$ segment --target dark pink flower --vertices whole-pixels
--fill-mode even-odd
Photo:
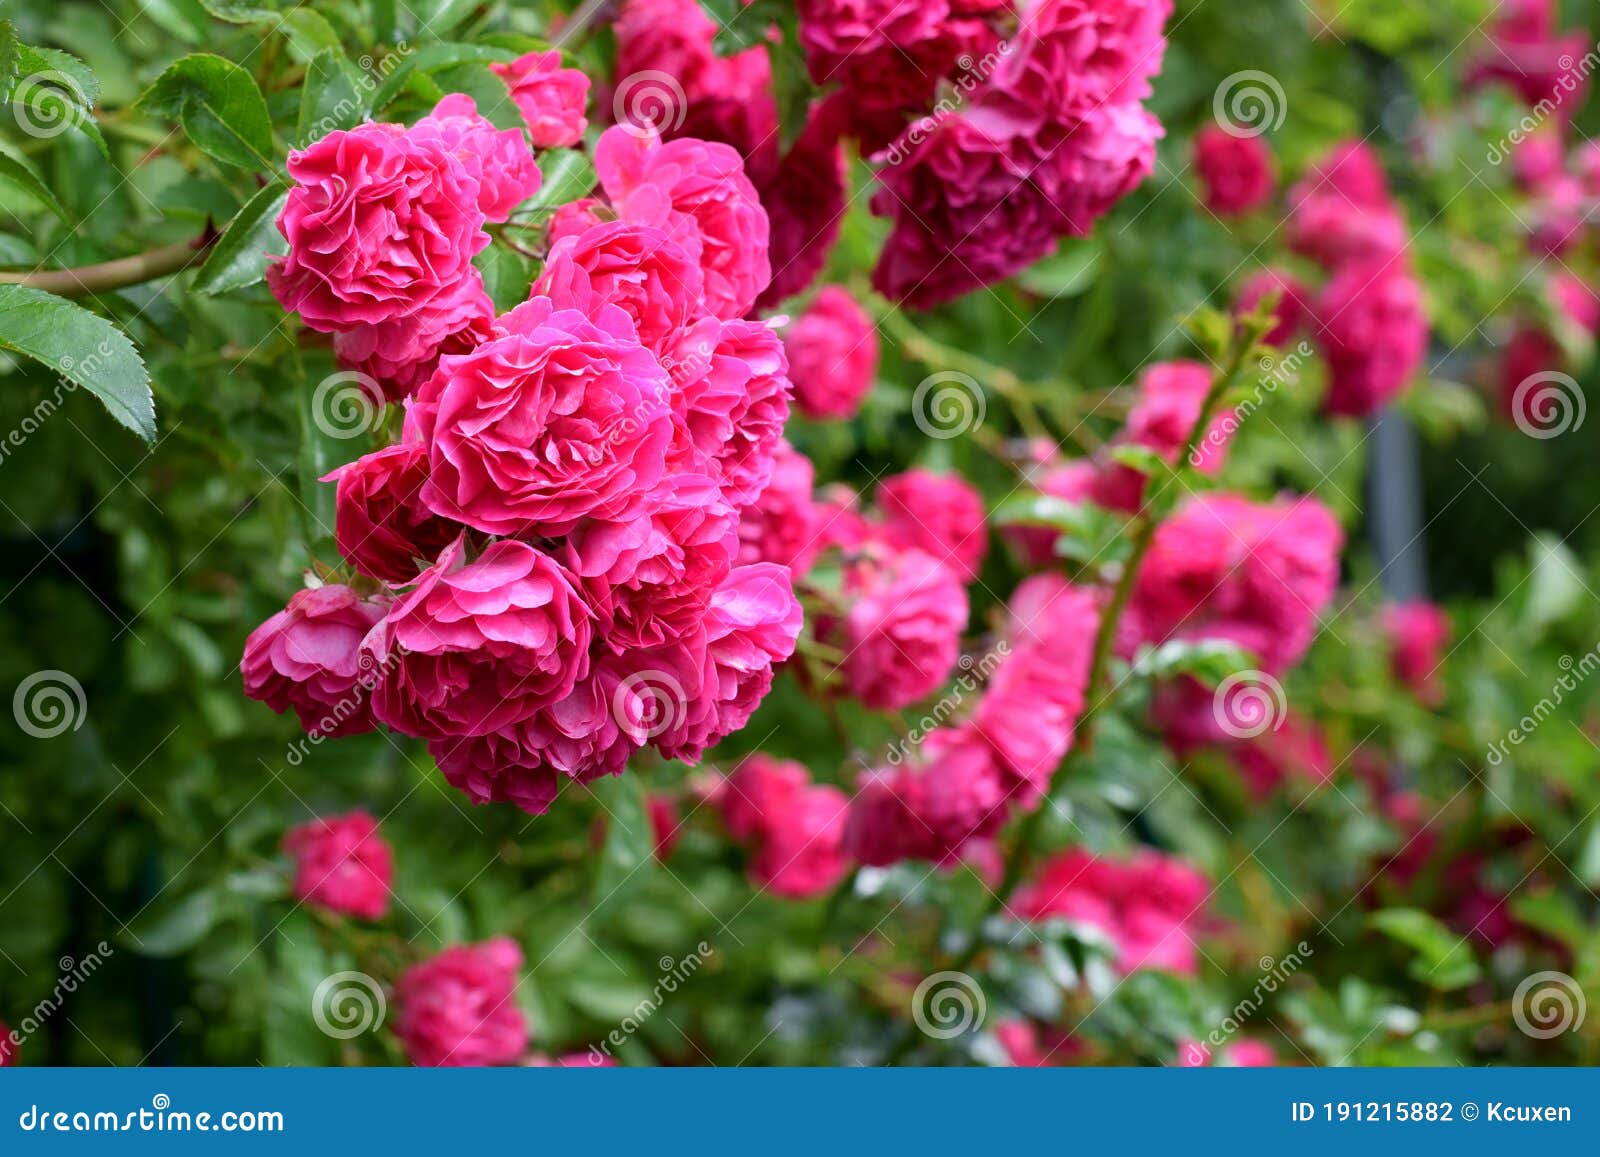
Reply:
[[[615,126],[601,135],[593,156],[602,187],[621,219],[657,227],[676,240],[704,272],[706,310],[725,320],[745,316],[770,280],[769,221],[737,151],[723,144],[683,138],[663,144],[652,133],[629,126]]]
[[[1162,28],[1172,9],[1171,0],[1034,0],[1022,7],[1020,28],[1001,72],[1005,83],[1012,87],[1036,87],[1038,104],[1065,112],[1143,100],[1151,94],[1150,80],[1161,71],[1166,43]]]
[[[1333,270],[1350,261],[1387,260],[1405,251],[1408,241],[1405,224],[1390,195],[1388,183],[1375,153],[1365,142],[1353,141],[1335,147],[1288,192],[1288,237],[1292,248]]]
[[[855,598],[844,618],[844,673],[852,694],[874,710],[895,711],[912,704],[941,686],[954,669],[968,615],[967,594],[954,571],[918,549],[893,552],[877,550],[853,562],[846,572],[845,593]]]
[[[578,235],[597,225],[611,219],[609,211],[595,198],[581,198],[557,207],[552,213],[547,224],[547,239],[551,246],[566,237]]]
[[[359,324],[335,334],[334,347],[341,367],[371,380],[361,384],[373,394],[375,402],[398,401],[410,395],[434,373],[441,355],[466,353],[491,336],[495,313],[493,303],[484,291],[481,276],[473,269],[460,283],[460,292],[446,292],[408,316],[373,325]]]
[[[1196,134],[1193,143],[1195,169],[1203,187],[1205,205],[1213,212],[1222,216],[1233,216],[1247,213],[1267,203],[1275,190],[1276,183],[1271,154],[1261,136],[1236,134],[1219,125],[1207,125]]]
[[[949,567],[964,584],[975,579],[986,553],[988,540],[985,505],[980,494],[957,473],[939,474],[920,466],[880,481],[875,497],[883,519],[882,537],[899,549],[916,548]]]
[[[445,550],[412,591],[397,601],[382,626],[365,644],[378,667],[386,672],[374,694],[374,712],[381,721],[406,734],[444,742],[467,736],[485,737],[518,724],[569,696],[587,671],[593,614],[582,598],[570,573],[552,558],[525,542],[499,539],[469,563],[462,540]]]
[[[495,62],[489,68],[504,81],[528,128],[532,145],[537,149],[569,147],[578,144],[582,139],[586,125],[585,111],[590,83],[587,75],[579,69],[562,68],[560,51],[530,52],[509,63]]]
[[[783,339],[797,403],[802,412],[813,419],[840,419],[852,417],[875,382],[879,355],[878,335],[871,319],[847,291],[837,286],[825,286],[802,315],[790,326]]]
[[[453,93],[442,100],[430,114],[408,130],[414,140],[435,141],[458,159],[478,183],[478,207],[490,222],[504,222],[514,209],[539,190],[543,177],[520,129],[500,130],[478,113],[472,97]]]
[[[1444,691],[1438,674],[1444,659],[1443,651],[1451,639],[1451,626],[1448,614],[1440,607],[1425,600],[1393,604],[1384,609],[1381,625],[1391,647],[1391,662],[1395,677],[1411,689],[1420,701],[1428,705],[1436,705],[1442,701]]]
[[[362,809],[339,816],[323,816],[290,829],[283,839],[284,850],[295,862],[294,894],[300,899],[334,911],[372,920],[381,919],[387,912],[394,871],[392,848],[379,834],[377,821]]]
[[[1264,337],[1266,344],[1281,348],[1293,337],[1308,328],[1312,313],[1311,291],[1293,275],[1278,269],[1264,268],[1251,275],[1238,288],[1234,311],[1241,316],[1252,314],[1267,294],[1277,292],[1278,298],[1274,313],[1277,323]]]
[[[1325,412],[1343,416],[1367,416],[1404,389],[1421,367],[1427,350],[1429,327],[1421,283],[1403,260],[1394,258],[1380,262],[1350,262],[1338,270],[1321,293],[1316,306],[1316,328],[1329,368],[1329,388],[1322,405]]]
[[[846,211],[847,183],[846,160],[841,140],[844,112],[842,97],[832,97],[811,105],[804,127],[771,176],[760,182],[760,197],[769,215],[771,282],[755,303],[758,310],[770,309],[808,287],[820,273],[836,241]]]
[[[1153,450],[1169,463],[1174,465],[1195,432],[1201,409],[1215,374],[1210,366],[1195,361],[1179,360],[1152,364],[1140,374],[1138,398],[1128,416],[1122,436],[1130,443]],[[1203,474],[1216,474],[1222,466],[1233,430],[1227,415],[1215,415],[1208,430],[1194,438],[1193,463]]]
[[[288,172],[295,182],[277,226],[289,244],[289,256],[269,266],[267,283],[286,310],[299,312],[306,326],[329,333],[410,316],[475,275],[469,262],[487,243],[478,177],[438,140],[414,137],[398,125],[368,123],[349,131],[336,131],[288,157]]]
[[[745,507],[766,489],[774,470],[775,454],[788,416],[791,386],[783,343],[769,326],[751,321],[705,319],[688,332],[668,356],[681,358],[672,371],[682,388],[673,402],[687,441],[696,455],[709,459],[721,473],[724,495],[734,506]],[[684,461],[674,460],[674,469],[685,469]]]
[[[481,1066],[505,1064],[516,1060],[528,1044],[528,1028],[516,1000],[517,974],[523,963],[523,954],[515,942],[504,936],[477,944],[457,944],[405,972],[395,986],[396,1015],[393,1028],[413,1064],[420,1066]]]
[[[849,866],[841,848],[848,804],[844,794],[830,785],[813,785],[805,766],[756,754],[745,759],[728,778],[722,799],[725,821],[735,839],[755,847],[748,866],[752,880],[781,896],[804,899],[828,890],[840,881]]]
[[[739,528],[741,562],[771,562],[792,568],[796,574],[805,574],[824,544],[819,533],[818,516],[812,498],[814,471],[811,462],[786,442],[780,442],[776,449],[769,483],[752,504],[741,512]]]
[[[592,319],[574,310],[556,310],[546,298],[535,298],[500,319],[505,334],[464,355],[447,357],[419,392],[409,414],[411,428],[428,449],[430,473],[422,498],[435,512],[492,534],[561,535],[586,517],[622,520],[638,512],[646,493],[662,479],[672,428],[668,379],[654,357],[638,341],[632,324],[620,308],[597,308]]]
[[[640,342],[658,354],[702,312],[703,281],[700,268],[672,239],[656,228],[620,221],[597,224],[579,234],[566,236],[553,243],[540,277],[533,283],[532,296],[548,296],[557,309],[575,308],[591,318],[603,305],[616,305],[632,319]]]
[[[344,585],[327,585],[294,593],[287,607],[258,626],[247,640],[241,665],[246,694],[268,705],[279,714],[293,706],[306,733],[322,737],[338,737],[370,731],[374,726],[371,700],[370,661],[362,653],[362,641],[386,613],[385,603],[366,600]]]
[[[421,502],[421,491],[428,475],[426,450],[417,442],[403,442],[369,454],[333,472],[323,480],[337,482],[335,536],[341,555],[361,573],[396,585],[408,583],[460,535],[460,526],[437,516]]]

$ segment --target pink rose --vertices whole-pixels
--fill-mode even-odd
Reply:
[[[1423,704],[1435,706],[1442,702],[1443,690],[1438,671],[1444,662],[1444,650],[1451,638],[1451,625],[1448,615],[1441,607],[1423,600],[1394,604],[1384,609],[1381,625],[1391,647],[1391,663],[1395,677],[1411,689]]]
[[[1550,333],[1536,326],[1523,325],[1516,330],[1500,351],[1497,369],[1498,400],[1503,417],[1534,429],[1542,428],[1539,408],[1543,394],[1537,375],[1560,370],[1566,365],[1567,356],[1561,345]],[[1531,385],[1524,391],[1523,385],[1531,381]]]
[[[323,480],[337,482],[335,536],[341,555],[361,573],[397,585],[408,583],[460,535],[459,525],[438,517],[421,502],[420,493],[428,475],[426,450],[417,442],[403,442],[366,455],[332,473]]]
[[[513,940],[502,937],[476,944],[453,945],[424,963],[409,968],[396,983],[394,1030],[412,1063],[419,1066],[484,1066],[512,1063],[528,1044],[528,1028],[516,1000],[517,974],[523,963],[522,952]]]
[[[1241,316],[1252,314],[1263,299],[1270,293],[1279,293],[1274,313],[1276,324],[1264,337],[1266,344],[1281,348],[1294,336],[1308,328],[1312,312],[1311,293],[1294,275],[1278,269],[1264,268],[1248,277],[1239,287],[1234,308],[1235,313]]]
[[[745,759],[727,780],[722,798],[727,825],[735,839],[755,847],[748,869],[753,880],[778,895],[800,899],[823,893],[838,883],[849,867],[841,849],[848,805],[844,794],[833,786],[813,785],[806,767],[791,761],[778,761],[757,753]]]
[[[1570,273],[1560,272],[1552,277],[1548,287],[1549,296],[1556,309],[1567,319],[1592,336],[1600,335],[1600,295],[1584,281]]]
[[[472,561],[466,561],[464,539],[446,549],[411,592],[396,601],[382,627],[365,644],[384,674],[374,697],[374,712],[382,722],[407,734],[438,741],[467,736],[485,736],[521,722],[572,693],[587,669],[593,614],[576,589],[574,578],[551,557],[522,541],[496,540]]]
[[[769,221],[737,151],[726,145],[683,138],[663,144],[653,134],[630,126],[615,126],[601,135],[593,154],[601,185],[620,218],[661,229],[679,243],[704,272],[706,309],[724,320],[745,316],[770,280]]]
[[[481,277],[474,268],[460,283],[460,292],[446,292],[410,315],[373,325],[359,324],[335,334],[334,347],[341,367],[371,379],[377,385],[375,402],[398,401],[410,395],[435,371],[441,355],[467,353],[490,337],[495,316],[494,305],[484,290]]]
[[[591,320],[574,310],[555,310],[547,298],[534,298],[500,320],[504,334],[466,355],[445,357],[409,411],[416,435],[428,447],[430,474],[422,499],[434,512],[492,534],[556,536],[567,532],[584,516],[619,521],[637,513],[645,493],[662,478],[672,429],[667,377],[648,350],[638,344],[631,322],[619,308],[600,308]]]
[[[553,244],[542,273],[531,289],[532,296],[548,296],[557,309],[576,309],[590,317],[603,305],[616,305],[632,319],[641,343],[658,353],[701,312],[703,282],[700,269],[675,242],[658,229],[620,221],[597,224],[578,235],[564,237]]]
[[[13,1030],[4,1021],[0,1021],[0,1067],[14,1066],[17,1053],[17,1046],[13,1040]]]
[[[284,836],[283,849],[296,863],[294,894],[300,899],[336,912],[373,920],[381,919],[387,912],[394,871],[392,850],[379,834],[377,820],[361,809],[339,816],[320,817],[290,829]]]
[[[818,515],[813,503],[814,469],[811,462],[783,440],[776,447],[770,479],[753,504],[742,511],[738,531],[741,543],[739,559],[743,563],[770,562],[792,568],[798,574],[805,574],[823,545],[819,532]]]
[[[841,136],[845,114],[843,100],[836,96],[811,104],[803,129],[778,164],[776,172],[760,184],[760,197],[769,215],[771,282],[756,302],[757,310],[768,310],[806,289],[819,275],[836,241],[846,209],[847,167]]]
[[[441,100],[432,113],[408,130],[413,139],[435,141],[457,158],[478,183],[478,206],[489,222],[505,222],[516,207],[539,191],[543,177],[521,131],[513,129],[500,130],[478,113],[472,97],[453,93]]]
[[[1347,262],[1390,258],[1404,251],[1408,240],[1404,221],[1393,202],[1387,180],[1375,153],[1364,141],[1354,141],[1336,146],[1288,192],[1288,232],[1291,248],[1334,270]]]
[[[884,521],[883,537],[898,548],[917,548],[950,568],[964,584],[975,580],[987,549],[986,511],[981,495],[958,474],[938,474],[920,467],[881,480],[875,496]]]
[[[746,506],[765,490],[774,470],[775,456],[789,412],[791,386],[782,342],[768,325],[740,320],[721,322],[705,318],[674,350],[684,360],[678,367],[682,389],[676,401],[679,417],[693,450],[711,460],[721,472],[724,496],[735,506]]]
[[[1222,216],[1242,215],[1260,207],[1270,200],[1275,189],[1275,178],[1271,155],[1264,141],[1258,136],[1237,135],[1218,125],[1207,125],[1195,135],[1193,143],[1195,169],[1203,187],[1205,205],[1213,212]]]
[[[593,198],[581,198],[557,207],[551,214],[547,226],[547,239],[551,246],[566,237],[578,235],[612,218],[599,201]]]
[[[323,737],[338,737],[371,731],[375,725],[370,700],[370,663],[362,653],[362,641],[385,614],[385,603],[366,600],[344,585],[327,585],[294,593],[286,608],[256,627],[247,640],[241,665],[246,694],[281,714],[292,706],[308,734]]]
[[[497,62],[491,64],[489,69],[504,81],[528,128],[533,148],[540,149],[571,147],[581,142],[587,124],[585,113],[590,81],[582,70],[561,67],[561,53],[553,50],[545,52],[530,52],[509,63]]]
[[[879,551],[850,565],[845,580],[846,593],[855,597],[844,619],[844,672],[852,694],[873,710],[899,711],[939,688],[954,670],[968,614],[967,594],[955,573],[926,553],[913,549],[891,554]]]
[[[1040,86],[1040,104],[1062,110],[1080,111],[1090,107],[1139,101],[1151,95],[1150,79],[1160,72],[1166,43],[1162,28],[1172,9],[1171,0],[1036,0],[1022,5],[1021,22],[1012,51],[1001,71],[1010,84],[1031,83]]]
[[[1128,442],[1153,450],[1174,466],[1192,436],[1214,376],[1211,367],[1201,362],[1179,360],[1149,365],[1140,375],[1138,399],[1129,413],[1123,433]],[[1194,438],[1195,467],[1205,474],[1215,475],[1221,468],[1233,430],[1230,418],[1220,414],[1213,417],[1209,428]]]
[[[817,296],[807,310],[790,326],[784,338],[796,400],[803,413],[814,419],[839,419],[852,417],[875,382],[880,347],[872,320],[848,292],[837,286],[827,286]]]
[[[306,326],[329,333],[410,316],[475,275],[470,259],[488,244],[477,176],[438,140],[413,136],[397,125],[368,123],[349,131],[336,131],[290,155],[287,165],[295,184],[277,224],[289,245],[289,256],[269,266],[267,283],[286,310],[299,312]]]
[[[1316,305],[1318,334],[1329,366],[1329,388],[1322,405],[1326,413],[1344,416],[1367,416],[1402,391],[1420,369],[1427,351],[1429,328],[1421,283],[1404,261],[1397,258],[1381,262],[1351,262],[1340,268],[1324,289]]]

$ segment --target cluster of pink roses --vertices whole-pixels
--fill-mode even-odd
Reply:
[[[808,770],[800,763],[754,754],[743,760],[728,777],[713,788],[713,798],[733,839],[752,848],[747,870],[754,881],[778,895],[803,899],[825,891],[837,884],[848,868],[842,845],[848,803],[843,792],[834,786],[813,784]]]
[[[337,544],[360,581],[301,592],[250,636],[243,662],[247,692],[281,711],[293,706],[314,736],[353,734],[381,724],[425,740],[447,779],[478,802],[507,799],[535,815],[547,809],[563,782],[617,773],[644,744],[688,762],[749,718],[794,645],[802,616],[785,566],[739,560],[741,516],[767,487],[790,401],[784,346],[770,327],[744,319],[768,282],[767,218],[733,148],[685,138],[666,143],[633,125],[606,130],[593,151],[603,199],[570,204],[554,218],[547,261],[525,304],[495,318],[470,259],[487,242],[484,221],[502,220],[538,186],[539,171],[521,130],[496,130],[454,96],[413,127],[373,123],[331,134],[290,158],[295,182],[279,224],[291,248],[270,279],[283,305],[363,352],[385,395],[405,400],[402,439],[337,470]],[[583,128],[582,88],[538,54],[503,72],[537,139],[570,143]]]
[[[781,156],[768,48],[760,43],[727,58],[712,49],[716,28],[691,0],[625,0],[617,27],[618,116],[650,121],[668,131],[728,142],[743,154],[772,217],[773,284],[760,304],[773,305],[811,284],[835,239],[846,204],[844,137],[852,137],[879,166],[880,189],[871,204],[893,222],[873,280],[888,297],[927,307],[1002,279],[1048,253],[1062,235],[1080,235],[1152,170],[1161,126],[1141,105],[1162,62],[1170,0],[806,0],[798,5],[800,46],[813,82],[828,91],[810,106],[803,131]],[[684,103],[679,110],[627,99],[634,79],[667,74],[677,88],[663,98]]]

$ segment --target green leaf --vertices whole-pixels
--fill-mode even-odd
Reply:
[[[16,36],[14,26],[8,21],[0,21],[0,102],[9,101],[12,90],[17,80],[20,61],[20,44]]]
[[[543,177],[539,190],[527,204],[527,208],[540,209],[561,205],[582,197],[594,190],[597,180],[593,164],[587,154],[574,150],[564,149],[548,152],[541,156],[539,162]]]
[[[192,287],[195,292],[216,295],[252,285],[264,279],[269,256],[287,253],[287,244],[276,228],[276,219],[288,195],[288,186],[275,182],[260,190],[239,212],[225,229],[197,273]]]
[[[0,178],[15,186],[35,199],[70,227],[71,221],[66,211],[47,186],[38,170],[22,153],[18,152],[4,141],[0,141]]]
[[[1388,909],[1372,914],[1368,919],[1368,925],[1418,953],[1407,971],[1413,978],[1438,990],[1446,991],[1463,987],[1479,979],[1482,971],[1466,940],[1452,932],[1431,915],[1418,909]]]
[[[350,63],[339,52],[322,52],[307,67],[296,133],[295,148],[305,148],[333,131],[351,128],[366,116],[366,107]]]
[[[1258,667],[1259,660],[1234,643],[1219,639],[1173,640],[1156,647],[1143,647],[1135,657],[1132,668],[1135,674],[1149,678],[1163,679],[1189,674],[1212,688],[1231,675]]]
[[[1094,282],[1099,273],[1103,255],[1101,243],[1092,238],[1075,239],[1070,238],[1063,242],[1055,254],[1038,262],[1018,275],[1016,279],[1018,285],[1032,293],[1052,299],[1072,297],[1086,291]]]
[[[30,287],[0,284],[0,347],[32,358],[99,397],[113,417],[150,443],[155,439],[155,414],[148,373],[131,340],[110,322],[66,300]]]
[[[524,255],[502,244],[493,244],[474,257],[474,265],[480,271],[485,287],[498,312],[506,312],[527,299],[535,271],[534,261]]]
[[[168,957],[180,954],[197,945],[215,925],[221,913],[217,892],[209,887],[169,900],[158,900],[129,926],[126,935],[133,947],[142,954],[154,957]]]
[[[109,150],[92,112],[99,97],[99,84],[92,71],[82,60],[66,52],[22,44],[12,38],[15,60],[9,83],[1,85],[22,130],[34,138],[47,139],[56,136],[66,127],[75,128],[91,139],[105,158],[110,159]]]
[[[403,59],[373,93],[371,107],[374,112],[381,110],[401,92],[413,74],[430,72],[467,63],[487,63],[514,60],[516,55],[509,50],[488,46],[447,42],[427,45]]]
[[[625,773],[618,776],[603,778],[592,785],[593,794],[602,806],[606,819],[606,836],[598,862],[593,893],[594,907],[598,908],[621,893],[627,885],[640,880],[645,867],[653,863],[654,838],[641,779],[637,775]]]
[[[249,169],[262,170],[273,169],[271,127],[266,104],[253,78],[242,68],[218,56],[198,52],[182,58],[169,67],[139,99],[138,103],[157,115],[177,119],[193,143],[217,161]]]

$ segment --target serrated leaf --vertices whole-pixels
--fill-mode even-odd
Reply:
[[[137,102],[155,114],[177,119],[195,145],[219,162],[263,171],[273,167],[270,117],[263,96],[250,74],[232,62],[211,54],[194,53],[179,60],[165,70]]]
[[[366,116],[366,107],[349,63],[339,52],[323,52],[313,59],[306,72],[294,146],[302,149],[334,131],[351,128]]]
[[[0,284],[0,347],[28,356],[95,394],[118,421],[150,443],[155,439],[155,414],[148,373],[132,342],[115,325],[73,303],[35,288]]]
[[[22,154],[3,141],[0,141],[0,180],[4,180],[31,196],[68,225],[72,223],[66,211],[46,184],[36,167]]]
[[[5,98],[10,103],[23,131],[34,137],[47,139],[58,134],[64,125],[73,127],[91,139],[105,158],[110,159],[109,150],[92,112],[99,97],[99,84],[92,70],[80,59],[66,52],[23,44],[13,39],[15,54],[15,72]]]
[[[269,256],[287,253],[287,243],[276,228],[276,219],[288,195],[288,186],[275,182],[262,189],[243,207],[225,229],[197,273],[192,287],[195,292],[216,295],[253,285],[264,279]]]

